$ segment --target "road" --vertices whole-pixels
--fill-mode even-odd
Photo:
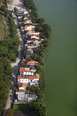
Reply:
[[[12,81],[11,82],[12,84],[10,88],[7,101],[3,114],[3,116],[6,116],[7,111],[10,107],[11,109],[12,103],[13,105],[14,93],[14,89],[16,80],[16,76],[18,72],[19,65],[21,58],[21,52],[23,48],[23,38],[19,29],[18,28],[18,21],[16,16],[13,12],[12,16],[13,15],[15,23],[17,26],[17,30],[19,37],[20,42],[21,40],[21,44],[18,49],[18,55],[17,59],[15,63],[11,63],[11,67],[15,67],[15,70],[13,74],[12,75]],[[10,7],[12,8],[14,7]],[[14,9],[10,9],[12,10]]]

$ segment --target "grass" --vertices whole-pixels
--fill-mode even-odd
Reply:
[[[8,35],[9,34],[8,29],[4,23],[0,20],[0,41],[4,40]],[[1,13],[0,15],[0,19],[2,19]]]

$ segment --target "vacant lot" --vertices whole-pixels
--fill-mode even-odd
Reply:
[[[0,21],[0,41],[4,40],[4,38],[8,36],[9,33],[7,27],[6,28],[5,23],[4,25],[2,21]]]

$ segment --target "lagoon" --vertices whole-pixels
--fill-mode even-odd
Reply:
[[[77,0],[34,0],[39,12],[39,16],[45,18],[45,21],[51,26],[52,30],[52,36],[53,36],[48,50],[46,62],[46,82],[45,99],[46,105],[48,109],[49,113],[49,116],[76,116],[77,114]]]

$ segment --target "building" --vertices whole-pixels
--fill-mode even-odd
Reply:
[[[26,76],[24,77],[20,75],[19,74],[17,78],[18,82],[19,83],[23,83],[28,84],[32,81]]]
[[[26,93],[24,94],[18,94],[17,99],[19,100],[17,101],[27,102],[34,101],[38,98],[35,93]]]
[[[28,48],[32,49],[36,48],[40,45],[39,42],[33,41],[32,42],[26,43],[25,46],[28,50]]]
[[[35,36],[33,35],[38,36],[40,35],[40,32],[30,31],[31,30],[27,31],[26,36],[26,37],[31,36]]]
[[[25,83],[19,83],[18,86],[18,90],[21,91],[25,91],[27,86],[27,84]]]
[[[35,30],[35,26],[31,25],[27,25],[23,28],[26,30],[36,31]]]
[[[39,78],[39,74],[33,74],[32,76],[28,76],[30,75],[26,76],[18,75],[17,77],[18,83],[22,83],[29,84],[32,82],[36,84],[38,83],[40,76]]]
[[[32,21],[27,19],[23,22],[26,24],[32,24]]]
[[[22,16],[29,15],[29,12],[27,11],[16,11],[16,15],[18,16]]]
[[[34,74],[33,76],[29,76],[29,78],[31,81],[32,82],[36,82],[34,83],[38,82],[40,77],[39,74]]]
[[[40,64],[36,61],[27,61],[26,65],[29,65],[32,66],[30,65],[34,66]]]
[[[19,71],[20,73],[20,75],[24,76],[28,76],[29,74],[29,76],[33,75],[33,70],[32,72],[29,66],[25,66],[27,67],[20,67]]]
[[[35,40],[39,40],[40,38],[39,34],[38,36],[36,35],[32,35],[28,37],[30,38],[28,39]]]

